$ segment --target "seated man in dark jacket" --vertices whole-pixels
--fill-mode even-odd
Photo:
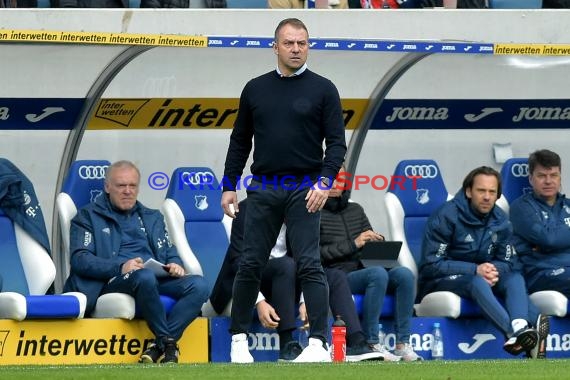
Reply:
[[[561,157],[556,153],[546,149],[536,151],[530,155],[528,163],[529,167],[529,181],[534,191],[522,195],[511,204],[510,215],[514,230],[515,244],[526,279],[528,288],[531,293],[547,290],[556,290],[570,298],[570,199],[560,192],[561,188]]]
[[[208,294],[207,285],[202,276],[186,275],[183,265],[175,247],[171,243],[166,232],[162,214],[157,210],[149,209],[137,201],[141,174],[134,164],[128,161],[118,161],[108,168],[105,180],[105,195],[80,210],[71,223],[70,238],[71,271],[64,287],[65,291],[76,291],[84,293],[87,297],[86,315],[92,311],[99,296],[108,293],[124,293],[132,296],[155,337],[155,341],[141,356],[140,362],[154,362],[175,363],[179,360],[177,343],[186,328],[199,314]],[[152,270],[144,268],[144,263],[151,258],[163,263],[168,275],[157,277]],[[167,295],[177,300],[168,317],[158,294]]]
[[[302,347],[292,337],[292,332],[296,329],[295,308],[298,298],[296,282],[296,267],[287,247],[285,233],[285,227],[283,224],[275,245],[268,255],[269,261],[262,274],[259,293],[256,303],[256,308],[260,322],[265,328],[276,329],[279,335],[280,347],[279,361],[292,361],[301,353]],[[247,208],[247,198],[239,203],[239,212],[232,222],[231,239],[223,264],[211,294],[210,301],[214,310],[220,315],[232,299],[232,290],[236,274],[238,270],[244,247],[244,221]]]
[[[534,152],[529,156],[528,165],[529,181],[533,191],[521,196],[510,205],[510,219],[513,225],[515,245],[526,281],[529,293],[551,290],[560,292],[570,298],[570,200],[561,192],[561,159],[558,154],[550,150],[542,149]],[[540,349],[545,351],[545,339],[548,332],[540,331],[541,337]]]
[[[500,173],[489,167],[482,166],[471,171],[464,180],[462,188],[453,199],[447,202],[429,218],[426,226],[422,248],[422,258],[419,269],[419,279],[418,288],[421,293],[420,297],[435,291],[449,291],[474,301],[480,308],[484,316],[500,330],[506,338],[503,348],[512,355],[518,355],[523,352],[533,352],[538,346],[538,334],[528,321],[536,322],[535,326],[549,323],[547,318],[540,316],[530,302],[522,274],[515,270],[516,255],[512,245],[512,227],[505,213],[494,204],[501,194],[501,186]],[[505,307],[497,300],[496,295],[505,300]]]

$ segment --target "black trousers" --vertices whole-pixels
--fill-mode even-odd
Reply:
[[[293,258],[289,256],[270,259],[262,275],[260,290],[266,298],[266,301],[274,308],[280,319],[277,329],[278,332],[296,329],[296,312],[298,301],[298,295],[296,291],[296,270]]]
[[[287,238],[296,264],[297,276],[304,294],[310,326],[309,336],[327,341],[328,333],[328,287],[320,259],[319,237],[320,233],[320,212],[312,213],[307,212],[305,197],[309,191],[308,187],[292,186],[283,186],[252,181],[248,191],[248,209],[245,217],[244,232],[244,252],[233,287],[232,321],[230,329],[232,334],[247,333],[250,328],[252,320],[252,309],[255,303],[260,286],[261,274],[267,263],[271,249],[275,244],[281,226],[285,221],[287,228]]]
[[[330,306],[333,317],[339,314],[347,326],[347,336],[360,332],[363,333],[361,325],[354,301],[352,297],[352,293],[347,278],[346,273],[340,269],[336,268],[325,268],[326,275],[330,290]]]

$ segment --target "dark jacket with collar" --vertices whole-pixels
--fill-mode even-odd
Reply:
[[[543,271],[549,271],[566,270],[570,265],[570,200],[563,195],[559,193],[555,203],[551,206],[533,193],[528,193],[515,200],[510,207],[510,215],[515,236],[515,246],[519,255],[529,288],[533,285]]]
[[[116,217],[116,212],[112,208],[108,194],[104,194],[95,201],[81,209],[71,222],[70,239],[71,271],[64,287],[64,292],[75,291],[84,293],[87,297],[86,315],[90,313],[93,309],[104,285],[112,278],[121,274],[121,268],[126,259],[118,257],[122,234],[120,225]],[[172,263],[183,265],[175,247],[171,243],[165,228],[163,215],[157,210],[147,208],[137,201],[133,213],[139,217],[142,226],[145,230],[149,246],[155,259],[165,264]]]
[[[356,246],[355,240],[362,232],[373,229],[363,209],[358,203],[348,202],[349,194],[345,190],[339,198],[329,198],[321,211],[320,234],[320,248],[321,260],[324,267],[332,267],[340,269],[348,273],[363,267],[360,262],[360,255],[361,249]]]
[[[512,271],[516,262],[516,254],[512,245],[512,227],[505,212],[496,205],[488,215],[477,215],[471,206],[463,190],[460,190],[453,199],[447,202],[430,217],[426,225],[422,247],[422,261],[419,267],[419,292],[431,288],[432,282],[448,276],[470,274],[475,275],[479,264],[487,262],[494,264],[500,275]]]
[[[50,245],[43,214],[32,183],[12,162],[4,158],[0,158],[0,208],[13,222],[21,227],[51,255]]]

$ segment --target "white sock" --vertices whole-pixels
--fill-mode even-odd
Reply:
[[[513,332],[516,332],[529,326],[526,320],[522,319],[516,319],[511,322],[511,323],[513,330]]]
[[[247,335],[245,333],[242,333],[238,334],[233,334],[232,337],[232,341],[235,342],[247,340]]]

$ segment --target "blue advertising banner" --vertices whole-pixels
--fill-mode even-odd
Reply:
[[[386,99],[382,103],[372,122],[370,129],[518,129],[570,128],[570,99],[530,99],[519,100],[487,99],[483,100],[479,99],[460,100],[452,99]]]
[[[309,44],[311,49],[326,50],[363,51],[410,53],[449,53],[472,54],[493,54],[493,44],[485,43],[448,42],[426,41],[382,40],[335,39],[324,39],[311,39]],[[208,47],[253,48],[268,48],[273,46],[273,38],[256,37],[214,36],[208,36]]]
[[[435,322],[440,322],[444,344],[444,360],[495,359],[521,359],[525,355],[513,356],[502,349],[506,337],[491,323],[485,319],[477,318],[467,318],[453,319],[449,318],[415,317],[412,320],[410,343],[416,352],[426,360],[431,360],[431,350],[433,343],[433,326]],[[250,351],[255,361],[277,361],[279,353],[279,337],[276,331],[263,328],[256,320],[252,326],[248,339]],[[547,358],[570,358],[570,318],[563,318],[551,317],[551,330],[546,343]],[[210,319],[211,352],[210,356],[212,362],[229,362],[231,336],[228,331],[230,326],[230,319],[226,317],[216,317]],[[386,334],[386,344],[388,349],[393,350],[396,342],[393,325],[393,319],[380,319]],[[293,336],[301,343],[306,342],[306,336],[299,336],[298,332]]]
[[[440,129],[444,130],[461,129],[555,129],[570,128],[570,99],[385,99],[373,118],[370,129],[380,130],[391,129]],[[0,130],[69,130],[73,128],[85,100],[72,98],[0,98]],[[102,116],[103,112],[99,108],[94,119],[113,119],[122,128],[137,128],[141,126],[154,126],[153,120],[166,109],[173,112],[178,110],[175,106],[171,109],[164,107],[160,99],[113,99],[111,105],[117,109],[103,110],[112,116]],[[213,99],[208,99],[209,105],[207,111],[219,114],[236,113],[237,109],[228,110],[228,103],[233,102],[237,103],[238,99]],[[231,129],[233,125],[229,116],[225,124],[216,124],[212,123],[198,127],[202,128]],[[360,113],[364,112],[366,105],[361,109],[348,109],[347,112]],[[118,127],[103,125],[92,129],[112,129]],[[352,100],[353,104],[369,102],[367,99]],[[169,124],[169,128],[188,128],[182,125],[173,126]],[[350,128],[358,128],[357,124]]]
[[[71,130],[80,112],[85,100],[80,98],[0,98],[0,130]]]

